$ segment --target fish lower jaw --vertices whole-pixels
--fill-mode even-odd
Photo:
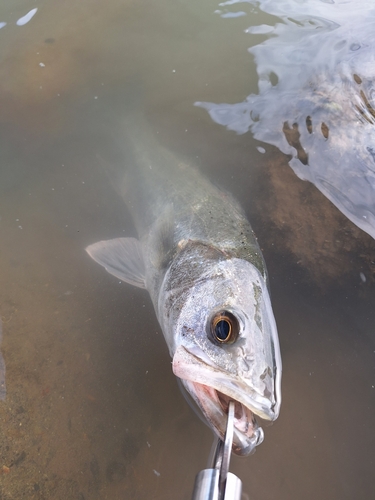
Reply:
[[[220,439],[224,440],[225,435],[229,402],[234,400],[235,406],[233,446],[232,450],[236,455],[246,456],[254,452],[256,447],[263,442],[264,436],[263,430],[257,424],[254,413],[244,405],[232,397],[204,384],[183,380],[184,384],[199,406],[213,429]]]
[[[264,438],[263,431],[256,422],[255,415],[272,422],[279,415],[270,399],[257,393],[251,386],[237,377],[230,376],[186,348],[180,344],[173,355],[172,369],[175,375],[180,378],[184,386],[200,409],[210,426],[219,437],[223,439],[226,431],[228,406],[230,401],[235,401],[235,414],[233,444],[233,453],[244,456],[251,454]]]

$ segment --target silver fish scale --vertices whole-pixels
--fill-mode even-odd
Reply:
[[[197,169],[178,159],[171,152],[160,146],[140,118],[131,116],[126,121],[126,142],[124,148],[127,169],[118,170],[116,185],[124,199],[133,217],[139,237],[149,247],[163,252],[170,251],[175,255],[180,249],[179,242],[192,240],[216,247],[227,255],[245,259],[254,264],[265,278],[266,268],[256,238],[241,208],[231,195],[215,187],[200,174]],[[163,237],[165,242],[154,241]],[[158,230],[153,232],[156,225]]]

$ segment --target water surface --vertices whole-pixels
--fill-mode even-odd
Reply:
[[[371,0],[288,0],[280,1],[230,0],[219,5],[237,10],[244,4],[259,4],[259,8],[281,18],[282,22],[262,24],[257,20],[244,31],[251,35],[266,34],[268,39],[248,49],[256,61],[259,78],[259,95],[251,94],[244,100],[235,104],[200,102],[195,103],[208,110],[213,120],[239,133],[246,133],[250,128],[257,139],[278,147],[285,153],[291,155],[290,164],[296,174],[302,179],[311,181],[354,223],[375,238],[375,128],[375,90],[374,86],[375,40],[373,25],[375,18],[375,8]],[[228,13],[219,12],[223,18]]]
[[[370,498],[374,488],[375,348],[374,241],[342,215],[314,186],[299,179],[288,166],[288,158],[274,147],[254,139],[250,133],[239,135],[215,124],[194,102],[239,102],[258,91],[258,73],[247,48],[265,40],[268,34],[246,34],[248,26],[273,25],[281,20],[246,2],[239,8],[223,7],[214,2],[87,1],[83,2],[3,2],[0,9],[0,22],[8,23],[0,29],[0,163],[0,307],[3,335],[2,349],[7,369],[7,398],[0,405],[0,499],[190,499],[196,472],[205,467],[212,441],[211,431],[194,415],[179,392],[171,368],[169,355],[146,292],[120,283],[89,259],[83,248],[100,239],[136,234],[122,200],[115,194],[99,162],[96,152],[111,149],[111,138],[121,138],[121,115],[126,112],[126,99],[139,84],[142,96],[136,105],[142,107],[160,143],[197,165],[211,180],[234,194],[246,211],[256,231],[269,268],[273,306],[279,330],[284,369],[282,409],[277,423],[265,429],[265,440],[252,458],[233,459],[232,470],[244,481],[244,499],[337,499]],[[27,23],[16,25],[33,8],[39,9]],[[224,17],[220,14],[241,11],[244,15]]]

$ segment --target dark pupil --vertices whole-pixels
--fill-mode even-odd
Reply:
[[[222,341],[226,340],[228,338],[230,331],[230,325],[228,321],[226,320],[221,320],[216,324],[215,329],[215,334],[218,339]]]

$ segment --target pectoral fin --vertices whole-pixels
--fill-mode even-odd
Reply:
[[[138,287],[142,288],[146,288],[145,281],[145,268],[141,246],[138,240],[134,238],[118,238],[115,239],[98,242],[87,247],[86,250],[91,257],[98,263],[104,267],[108,272],[121,280]]]

